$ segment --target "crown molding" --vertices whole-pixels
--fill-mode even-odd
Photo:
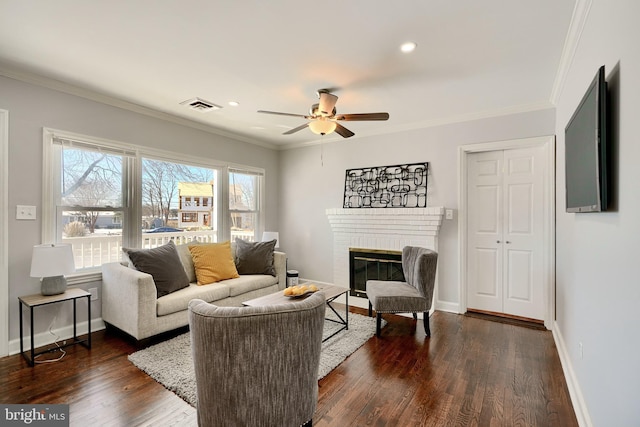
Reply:
[[[264,141],[251,138],[238,134],[225,131],[215,127],[174,115],[127,101],[90,89],[80,87],[55,79],[19,69],[0,62],[0,75],[13,79],[47,88],[53,90],[87,99],[108,105],[195,129],[227,138],[255,145],[274,150],[279,148],[275,145]]]
[[[592,4],[592,0],[577,0],[575,6],[563,48],[559,65],[553,87],[551,92],[550,101],[554,106],[558,103],[566,82],[567,77],[580,41],[589,13]]]

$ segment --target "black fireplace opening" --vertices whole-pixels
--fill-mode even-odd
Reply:
[[[354,296],[366,298],[366,284],[367,280],[385,280],[404,281],[404,276],[402,266],[402,252],[394,250],[362,249],[363,248],[349,248],[349,255],[350,285],[350,296]]]

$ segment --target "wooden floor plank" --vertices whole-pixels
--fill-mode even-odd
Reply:
[[[407,317],[384,315],[388,322],[380,338],[374,337],[319,382],[319,399],[314,421],[316,427],[356,425],[369,426],[577,426],[556,348],[550,332],[437,311],[431,318],[432,338],[426,338],[421,323]],[[127,360],[127,356],[141,347],[155,342],[136,343],[115,330],[94,332],[91,351],[79,346],[69,347],[67,356],[59,362],[29,367],[18,354],[0,359],[0,403],[69,403],[71,425],[132,426],[196,426],[195,409],[136,368]],[[353,308],[354,313],[366,314],[365,310]]]

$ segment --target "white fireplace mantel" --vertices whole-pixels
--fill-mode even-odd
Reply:
[[[353,208],[349,209],[339,208],[326,209],[326,213],[333,232],[333,249],[334,283],[343,286],[349,287],[349,248],[400,250],[405,246],[420,246],[437,251],[438,247],[437,243],[438,235],[444,214],[444,207],[428,207],[426,208]]]

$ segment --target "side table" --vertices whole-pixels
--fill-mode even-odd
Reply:
[[[24,296],[19,297],[20,331],[20,352],[31,367],[35,365],[35,356],[76,344],[80,344],[89,349],[91,348],[91,310],[90,293],[82,289],[76,288],[68,288],[64,293],[56,295],[46,296],[39,294]],[[53,348],[38,352],[35,352],[34,335],[34,308],[40,306],[67,301],[73,300],[73,340],[69,343]],[[81,298],[87,298],[87,308],[88,329],[87,338],[82,340],[78,339],[77,334],[77,318],[76,301]],[[23,308],[27,306],[30,310],[30,326],[31,330],[30,335],[30,357],[24,352],[23,337]]]

